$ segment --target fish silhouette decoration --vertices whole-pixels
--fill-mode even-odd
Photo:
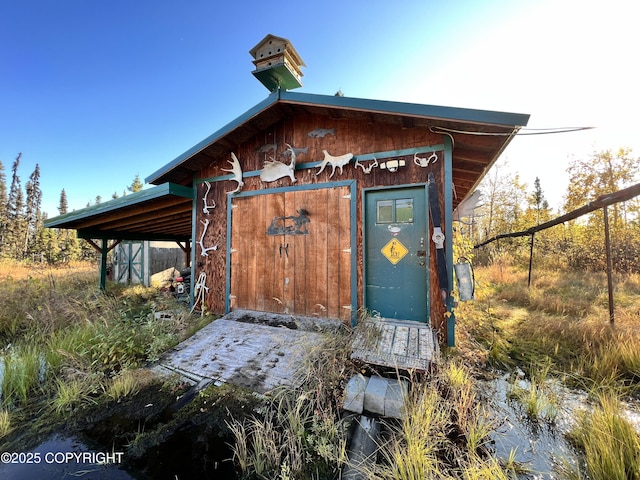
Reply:
[[[335,136],[335,128],[327,129],[322,128],[318,128],[308,133],[308,137],[315,138],[323,138],[327,135],[331,135]]]

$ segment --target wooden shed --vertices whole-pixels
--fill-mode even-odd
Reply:
[[[148,183],[192,185],[195,190],[193,238],[197,244],[193,250],[194,279],[201,275],[208,289],[203,299],[207,309],[221,314],[236,308],[335,318],[354,323],[359,308],[386,318],[429,322],[452,344],[454,318],[444,313],[452,308],[452,210],[472,190],[528,117],[522,115],[289,92],[276,90],[268,98],[147,178]],[[447,296],[442,300],[435,243],[431,240],[434,226],[444,231],[447,284]],[[429,202],[436,200],[442,213],[442,225],[430,225]],[[429,188],[430,173],[434,188]]]
[[[78,229],[79,237],[103,240],[102,251],[107,250],[107,239],[160,235],[186,244],[191,257],[196,306],[220,314],[241,309],[333,318],[354,324],[360,309],[384,318],[430,323],[449,346],[454,344],[453,302],[452,211],[476,186],[529,116],[520,114],[291,92],[277,89],[264,100],[146,178],[147,182],[156,186],[110,209],[107,201],[98,211],[80,211],[47,221],[49,227]],[[444,234],[443,248],[437,248],[432,235],[439,230]],[[144,208],[147,196],[155,198],[153,211]],[[162,224],[157,217],[160,211],[167,219]]]

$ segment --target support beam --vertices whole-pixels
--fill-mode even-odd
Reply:
[[[99,283],[99,288],[102,292],[106,290],[106,281],[107,259],[107,253],[117,246],[123,240],[115,240],[111,246],[108,246],[108,240],[102,237],[100,246],[91,239],[85,239],[90,245],[100,253],[101,257],[100,256]]]
[[[614,301],[613,292],[612,265],[609,222],[608,215],[608,210],[607,206],[603,206],[604,222],[605,244],[606,257],[607,273],[608,295],[609,319],[611,325],[613,326],[615,321]]]
[[[99,285],[100,291],[106,291],[106,281],[107,259],[108,250],[107,243],[107,239],[103,237],[102,241],[102,245],[100,253],[101,253],[100,272],[100,281]]]
[[[446,259],[449,289],[447,293],[446,305],[448,314],[446,320],[446,339],[447,345],[451,347],[455,346],[455,327],[454,300],[451,294],[451,289],[453,285],[453,221],[452,217],[453,207],[453,177],[452,173],[453,153],[453,144],[450,136],[444,134],[444,204],[445,244]]]
[[[532,271],[532,265],[534,246],[534,241],[535,233],[531,233],[530,244],[530,256],[529,261],[528,282],[528,287],[532,286],[531,285]]]

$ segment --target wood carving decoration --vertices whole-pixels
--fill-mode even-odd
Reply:
[[[324,158],[320,166],[319,170],[316,174],[316,176],[320,174],[324,170],[327,165],[332,165],[332,172],[329,178],[332,178],[335,172],[337,166],[340,170],[341,176],[343,172],[343,166],[348,164],[353,157],[353,153],[349,153],[338,156],[333,156],[329,154],[326,150],[323,150]]]
[[[228,160],[228,163],[231,163],[232,167],[231,169],[222,169],[222,171],[229,172],[233,174],[231,180],[236,181],[238,185],[236,189],[232,191],[226,193],[231,193],[231,194],[239,192],[244,185],[243,174],[239,161],[233,152],[231,153],[232,160]]]
[[[290,145],[287,144],[287,151],[290,152],[291,160],[289,165],[275,160],[271,156],[271,161],[266,161],[260,175],[260,179],[265,182],[271,182],[277,180],[286,176],[290,177],[292,183],[297,182],[294,175],[296,162],[296,153]]]

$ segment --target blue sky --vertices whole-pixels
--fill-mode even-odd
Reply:
[[[629,146],[640,155],[636,116],[640,106],[634,75],[638,41],[634,36],[634,3],[619,1],[598,2],[566,0],[406,1],[241,2],[136,0],[103,2],[84,0],[19,0],[0,4],[0,156],[7,178],[17,153],[23,152],[20,174],[24,186],[36,163],[40,165],[44,212],[56,217],[61,189],[66,189],[70,209],[81,209],[100,195],[105,202],[115,192],[121,195],[137,174],[143,179],[269,95],[266,89],[250,74],[253,67],[248,51],[268,33],[289,38],[305,62],[302,92],[332,94],[341,89],[347,96],[532,114],[529,127],[598,126],[596,130],[571,134],[517,138],[503,156],[530,186],[537,174],[552,205],[557,207],[566,186],[565,167],[571,155],[586,155],[596,150]]]

